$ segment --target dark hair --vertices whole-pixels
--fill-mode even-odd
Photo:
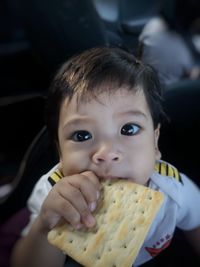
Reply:
[[[163,113],[164,115],[161,103],[162,101],[162,92],[158,77],[152,67],[143,64],[134,57],[133,55],[118,48],[100,47],[102,48],[93,48],[73,57],[64,64],[60,69],[51,84],[47,100],[46,111],[46,123],[50,134],[54,141],[58,142],[58,126],[60,110],[63,101],[67,98],[71,99],[76,94],[78,99],[85,100],[98,97],[98,95],[104,91],[106,91],[111,94],[115,91],[124,86],[131,91],[143,90],[145,96],[150,110],[155,128],[156,128],[161,119]]]

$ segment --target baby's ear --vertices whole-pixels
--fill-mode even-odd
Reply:
[[[156,160],[162,159],[161,158],[161,153],[159,149],[158,144],[160,133],[160,125],[159,123],[157,127],[154,131],[154,138],[155,148],[155,152]]]
[[[162,155],[161,154],[160,150],[158,149],[160,148],[156,148],[155,154],[156,158],[156,160],[160,160]]]

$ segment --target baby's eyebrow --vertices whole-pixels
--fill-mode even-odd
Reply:
[[[144,112],[143,112],[139,110],[127,110],[125,111],[120,112],[116,115],[119,116],[117,115],[122,116],[128,116],[126,115],[131,116],[142,117],[146,119],[148,119],[147,113],[146,115]]]
[[[80,123],[80,125],[83,124],[88,124],[93,122],[93,119],[85,116],[81,117],[73,118],[65,122],[63,128],[64,129],[67,127],[79,125]]]

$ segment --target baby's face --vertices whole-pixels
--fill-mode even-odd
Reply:
[[[155,162],[160,156],[157,146],[159,132],[159,128],[154,130],[152,118],[144,95],[142,91],[134,93],[122,88],[112,95],[102,93],[98,98],[85,102],[78,101],[74,96],[70,102],[67,98],[61,107],[59,122],[58,134],[60,150],[60,158],[62,171],[65,176],[83,172],[89,170],[93,172],[100,178],[108,179],[117,178],[130,179],[135,182],[141,184],[146,184],[154,169]]]

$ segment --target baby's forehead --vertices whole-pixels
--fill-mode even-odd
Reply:
[[[78,106],[84,104],[92,103],[95,102],[99,103],[104,104],[108,101],[112,101],[113,98],[125,99],[129,100],[130,96],[138,96],[143,97],[145,101],[146,100],[143,88],[141,86],[137,86],[133,88],[129,87],[125,85],[120,87],[114,87],[116,86],[110,87],[109,85],[105,85],[100,87],[92,89],[91,88],[83,91],[78,91],[71,96],[66,96],[63,102],[66,107],[71,103]]]
[[[125,88],[119,88],[121,89],[114,91],[116,92],[104,91],[95,95],[93,94],[86,96],[75,95],[71,97],[66,97],[61,108],[61,112],[63,112],[67,115],[78,113],[81,114],[87,113],[91,113],[98,111],[100,114],[103,109],[108,109],[112,112],[116,113],[119,111],[135,109],[140,109],[147,113],[149,112],[149,108],[143,90],[128,90]]]

